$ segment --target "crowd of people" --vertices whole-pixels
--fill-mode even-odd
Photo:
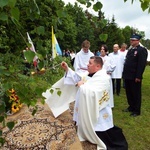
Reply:
[[[113,120],[112,108],[114,107],[114,94],[121,97],[121,81],[123,81],[123,86],[125,89],[128,104],[128,108],[124,109],[123,112],[131,112],[130,116],[135,117],[139,116],[141,113],[141,97],[142,75],[144,71],[146,65],[147,57],[147,49],[140,45],[141,36],[137,34],[133,34],[130,39],[130,46],[127,50],[127,45],[123,43],[120,48],[118,44],[113,44],[113,52],[108,53],[108,47],[105,45],[100,46],[100,49],[96,55],[90,51],[90,42],[86,40],[82,42],[81,49],[79,52],[75,54],[72,52],[68,54],[68,50],[63,53],[65,57],[71,56],[71,59],[75,59],[73,63],[72,61],[73,71],[66,62],[61,62],[61,67],[65,70],[65,74],[63,78],[54,85],[60,86],[60,90],[64,93],[69,91],[63,91],[65,86],[70,86],[70,88],[73,92],[68,93],[68,102],[60,96],[61,102],[59,99],[58,104],[55,103],[55,109],[53,106],[51,97],[47,95],[46,100],[47,104],[52,103],[49,106],[54,114],[53,109],[57,110],[57,116],[61,114],[63,111],[62,105],[64,108],[64,112],[66,109],[66,103],[70,103],[69,97],[73,95],[72,93],[76,93],[74,97],[74,102],[75,100],[73,119],[77,126],[77,132],[78,136],[81,141],[86,140],[97,145],[99,149],[108,150],[128,150],[128,144],[124,135],[121,128],[114,125]],[[61,104],[65,103],[65,107]],[[47,93],[42,95],[49,94]]]

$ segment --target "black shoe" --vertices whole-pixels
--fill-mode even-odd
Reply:
[[[127,108],[121,111],[125,112],[133,112]]]
[[[130,116],[132,117],[136,117],[140,115],[141,114],[131,113]]]

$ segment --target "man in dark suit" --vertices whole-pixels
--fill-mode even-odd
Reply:
[[[147,56],[148,54],[146,48],[142,46],[140,46],[140,40],[142,36],[137,34],[133,34],[130,39],[131,48],[129,50],[126,56],[123,73],[123,78],[125,81],[125,85],[126,95],[129,107],[126,109],[122,111],[127,112],[131,112],[130,116],[131,116],[135,117],[141,114],[141,92],[142,76],[145,69],[146,64],[147,60]]]

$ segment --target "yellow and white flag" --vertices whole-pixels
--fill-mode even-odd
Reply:
[[[62,55],[62,52],[60,48],[56,38],[53,30],[53,25],[52,27],[52,58],[54,58],[58,55]]]

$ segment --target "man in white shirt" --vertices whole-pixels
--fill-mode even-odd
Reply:
[[[116,66],[114,71],[113,71],[111,75],[113,86],[113,92],[114,94],[116,93],[119,97],[121,88],[121,82],[123,69],[124,61],[124,56],[117,50],[119,50],[119,46],[118,44],[114,44],[113,48],[113,52],[110,53],[109,56],[112,60],[113,59]]]

